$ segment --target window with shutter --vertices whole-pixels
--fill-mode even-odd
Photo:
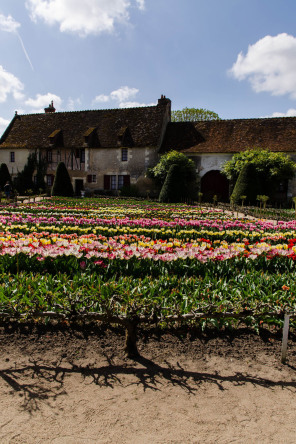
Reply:
[[[47,186],[51,186],[53,185],[54,177],[52,174],[48,174],[47,177]]]
[[[121,189],[123,187],[124,183],[124,177],[123,175],[119,175],[118,178],[118,189]]]
[[[111,176],[109,175],[104,175],[104,190],[110,190]]]

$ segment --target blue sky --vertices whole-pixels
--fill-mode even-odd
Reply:
[[[16,111],[21,114],[40,112],[53,100],[57,111],[65,111],[151,105],[163,94],[172,99],[172,110],[187,107],[205,108],[216,112],[224,119],[296,115],[296,0],[82,0],[0,0],[0,134],[4,130]]]

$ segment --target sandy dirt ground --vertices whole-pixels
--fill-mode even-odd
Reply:
[[[280,364],[281,338],[266,332],[260,336],[243,329],[236,333],[223,335],[182,332],[161,334],[153,332],[145,336],[140,333],[139,342],[140,357],[135,360],[126,358],[124,352],[124,338],[121,332],[90,327],[86,329],[63,327],[48,328],[1,326],[0,331],[0,444],[40,443],[63,444],[124,443],[296,443],[296,339],[290,339],[287,365]]]

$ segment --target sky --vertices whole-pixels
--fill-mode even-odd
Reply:
[[[296,0],[291,0],[0,0],[0,135],[5,129],[15,114],[42,113],[52,100],[57,111],[71,111],[144,106],[155,105],[162,94],[171,99],[173,111],[187,107],[208,109],[215,112],[223,119],[275,117],[296,115]]]

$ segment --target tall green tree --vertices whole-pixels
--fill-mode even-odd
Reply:
[[[27,192],[29,190],[33,190],[35,186],[33,182],[33,174],[35,170],[37,164],[37,160],[36,153],[32,153],[30,154],[29,154],[28,158],[23,170],[17,174],[16,178],[14,180],[14,186],[18,192],[18,193],[23,194]]]
[[[11,176],[8,169],[7,165],[4,163],[2,163],[0,167],[0,190],[3,190],[3,188],[7,181],[9,181],[11,184]]]
[[[73,188],[69,174],[64,162],[60,162],[57,167],[56,173],[53,185],[51,194],[53,195],[51,196],[59,196],[72,197],[74,193]]]
[[[172,150],[162,155],[157,165],[148,171],[148,176],[154,179],[161,185],[163,185],[167,174],[172,164],[176,164],[179,168],[185,169],[189,180],[193,180],[196,179],[196,171],[194,162],[186,156],[186,155],[175,150]]]
[[[171,112],[171,121],[175,122],[196,121],[216,120],[220,120],[220,118],[217,113],[214,112],[206,109],[200,108],[187,108],[187,107],[180,110],[176,110]]]
[[[194,162],[184,154],[174,150],[162,155],[158,163],[154,168],[150,169],[147,173],[148,176],[154,179],[159,188],[163,187],[172,164],[174,167],[171,173],[174,179],[170,179],[169,183],[172,184],[172,180],[177,181],[182,189],[181,191],[182,199],[197,199],[197,193],[198,189],[196,168]],[[170,197],[171,202],[173,201]]]
[[[225,162],[222,168],[222,171],[230,181],[233,187],[238,179],[238,177],[245,165],[249,163],[253,165],[259,180],[261,189],[261,194],[272,196],[281,182],[289,180],[295,176],[296,164],[292,161],[290,157],[283,153],[276,152],[272,152],[266,149],[254,148],[234,155],[229,161]]]
[[[36,183],[35,185],[36,191],[39,191],[40,189],[44,191],[46,189],[45,176],[47,171],[47,167],[48,165],[47,160],[45,156],[43,157],[40,156],[36,166],[37,169],[36,174]]]

